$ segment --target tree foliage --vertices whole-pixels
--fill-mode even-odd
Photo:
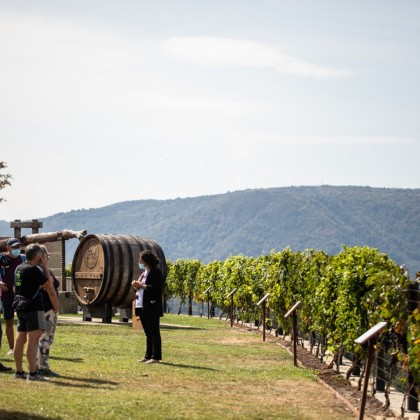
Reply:
[[[409,364],[408,368],[410,369],[412,374],[416,379],[418,384],[420,381],[420,309],[416,309],[409,317],[408,322],[408,336],[407,334],[408,342],[408,360]]]
[[[11,185],[10,181],[12,178],[13,177],[9,174],[4,174],[0,173],[0,190],[1,190]],[[7,167],[6,163],[2,161],[0,161],[0,171],[1,171]],[[1,197],[0,198],[0,203],[4,201],[5,201],[5,199]]]

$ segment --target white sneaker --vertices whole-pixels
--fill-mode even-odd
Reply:
[[[12,348],[10,349],[9,350],[6,354],[6,356],[13,356],[14,353],[14,349]]]

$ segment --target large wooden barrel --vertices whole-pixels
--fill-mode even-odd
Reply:
[[[131,282],[139,277],[141,272],[138,266],[138,254],[144,250],[152,250],[160,260],[160,267],[165,279],[167,272],[165,256],[159,244],[152,240],[136,236],[105,234],[92,234],[86,236],[79,244],[75,252],[72,264],[72,280],[76,296],[81,304],[94,306],[102,304],[110,304],[114,307],[128,308],[135,298],[135,294],[131,286]]]

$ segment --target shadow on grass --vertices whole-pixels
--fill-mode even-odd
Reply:
[[[82,319],[78,320],[68,319],[60,319],[57,321],[57,325],[65,325],[67,329],[68,328],[72,328],[73,327],[78,328],[81,326],[100,326],[98,325],[107,326],[125,326],[132,327],[132,322],[123,322],[115,320],[111,322],[103,322],[102,320],[98,319],[93,319],[90,321],[86,321]]]
[[[8,371],[1,372],[0,375],[2,376],[9,375],[13,375],[14,377],[15,373],[15,368],[13,365],[13,369]],[[2,419],[1,415],[0,418],[1,419]]]
[[[41,416],[38,416],[31,413],[27,413],[19,411],[10,411],[2,409],[0,409],[0,418],[6,420],[6,419],[15,420],[25,419],[38,420],[45,420],[45,417]],[[59,419],[59,417],[47,417],[50,419]]]
[[[178,329],[195,330],[206,330],[203,328],[199,328],[195,327],[178,325],[164,324],[160,324],[160,329]]]
[[[68,376],[60,376],[59,378],[55,378],[49,383],[59,386],[81,388],[89,388],[98,389],[100,388],[105,389],[109,389],[110,386],[115,386],[120,383],[117,382],[106,380],[87,378],[83,378]],[[78,382],[78,383],[67,382],[64,380],[68,380]]]
[[[184,364],[180,364],[165,362],[161,361],[160,364],[170,366],[182,368],[194,369],[201,370],[217,371],[217,369],[199,366],[196,366]]]
[[[112,381],[92,378],[83,378],[79,377],[69,376],[60,375],[60,377],[51,379],[47,382],[55,385],[62,386],[86,388],[92,388],[96,389],[103,388],[107,389],[111,386],[119,385],[119,382]],[[5,375],[10,374],[8,375],[14,376],[15,372],[14,370],[4,373]],[[8,419],[9,417],[3,417],[0,408],[0,420]],[[77,383],[66,382],[66,380],[75,382]],[[16,418],[17,419],[21,417],[10,417],[12,419]]]
[[[54,360],[68,361],[69,362],[79,363],[83,362],[84,359],[82,358],[67,358],[54,356],[50,356],[49,359]]]
[[[132,322],[120,322],[104,323],[100,321],[82,321],[75,323],[74,321],[62,319],[61,323],[66,325],[67,328],[71,328],[73,327],[77,328],[84,325],[93,325],[97,326],[101,325],[106,326],[127,326],[132,328]],[[189,326],[180,325],[166,324],[160,324],[160,329],[175,329],[198,330],[203,330],[206,328],[200,328]],[[59,321],[58,323],[60,323],[60,319]]]

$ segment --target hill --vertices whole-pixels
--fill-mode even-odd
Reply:
[[[154,239],[162,246],[167,258],[174,260],[180,258],[196,258],[205,263],[217,259],[224,259],[230,255],[244,254],[250,256],[257,256],[289,247],[294,251],[310,248],[323,250],[331,254],[339,253],[343,245],[374,247],[387,254],[399,264],[405,264],[410,271],[411,276],[420,269],[420,189],[397,189],[362,187],[339,187],[329,186],[307,187],[303,186],[281,188],[246,190],[217,195],[168,200],[141,200],[122,202],[101,208],[79,210],[56,214],[42,219],[45,232],[67,229],[78,230],[87,229],[88,233],[112,233],[136,235]],[[0,222],[0,235],[11,235],[10,223]],[[77,245],[77,240],[69,241],[67,254],[70,261]]]

